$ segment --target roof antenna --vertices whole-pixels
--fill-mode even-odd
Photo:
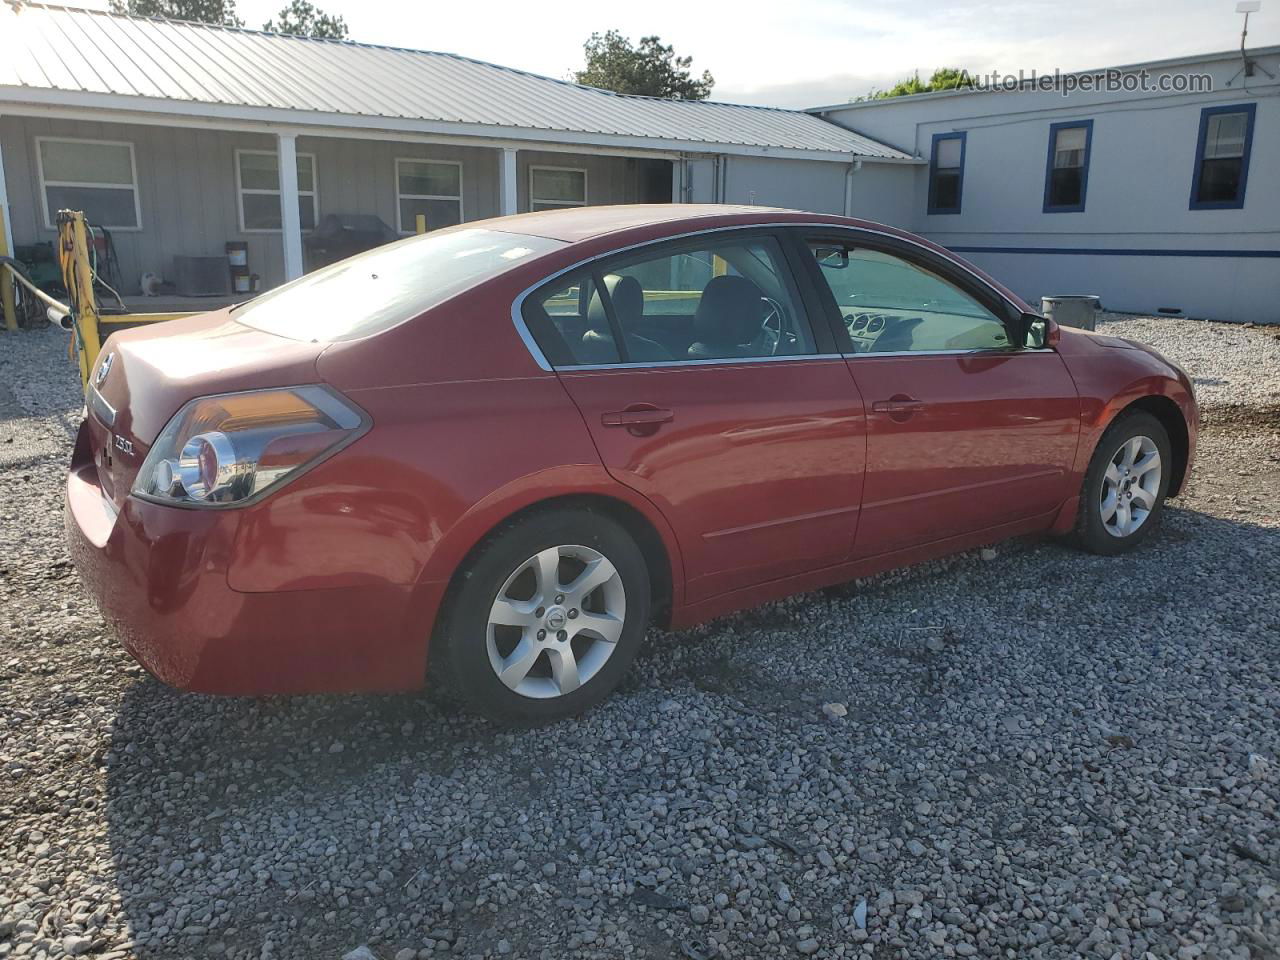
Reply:
[[[1274,81],[1275,76],[1248,56],[1246,48],[1249,14],[1259,12],[1261,5],[1261,0],[1240,0],[1236,6],[1236,12],[1244,15],[1244,21],[1241,39],[1241,53],[1242,65],[1227,83],[1226,87],[1231,87],[1237,79],[1243,75],[1246,81],[1255,75],[1255,71],[1260,71]]]

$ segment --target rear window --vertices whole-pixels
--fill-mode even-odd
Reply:
[[[566,244],[553,239],[470,228],[417,236],[377,248],[316,271],[269,292],[234,310],[235,320],[268,333],[304,341],[338,341],[355,339],[377,333],[407,320],[489,278]]]

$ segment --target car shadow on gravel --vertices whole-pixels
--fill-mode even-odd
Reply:
[[[594,838],[630,795],[642,794],[665,815],[678,815],[699,787],[697,771],[715,766],[718,754],[769,735],[839,754],[818,764],[829,773],[861,764],[858,726],[875,724],[879,741],[904,745],[900,756],[880,753],[878,776],[890,783],[919,780],[920,748],[948,750],[945,694],[963,704],[974,690],[1023,686],[1038,657],[1060,674],[1064,698],[1101,703],[1129,695],[1113,676],[1089,680],[1082,669],[1097,596],[1188,549],[1197,551],[1174,584],[1145,573],[1163,627],[1126,647],[1136,656],[1165,643],[1194,610],[1202,635],[1206,604],[1227,630],[1256,601],[1258,586],[1246,576],[1252,559],[1280,556],[1280,530],[1172,509],[1160,537],[1130,556],[1103,560],[1048,543],[1003,549],[995,560],[972,554],[877,578],[839,595],[816,594],[762,607],[688,632],[656,635],[619,694],[588,717],[536,731],[506,731],[445,708],[427,696],[227,699],[178,693],[143,675],[123,692],[106,755],[106,815],[115,886],[137,957],[336,957],[363,942],[388,959],[407,946],[488,956],[522,922],[531,930],[518,955],[566,955],[554,916],[602,903],[605,916],[632,930],[633,956],[680,956],[680,939],[631,900],[626,884],[666,867],[677,880],[694,874],[669,844],[612,855],[613,887],[602,879]],[[1070,590],[1065,615],[1024,657],[997,638],[953,629],[944,622],[954,601],[970,620],[1013,616],[1046,591]],[[869,610],[912,610],[932,595],[945,598],[926,627],[855,636],[827,628],[833,611],[854,624]],[[902,816],[867,797],[850,810],[833,803],[825,818],[857,820],[858,834],[897,829]],[[987,744],[971,776],[1018,784],[1022,744],[1005,758]],[[1125,739],[1085,748],[1060,784],[1068,792]],[[817,661],[789,676],[764,655],[781,643],[801,644]],[[864,865],[850,897],[895,883],[900,867]],[[844,661],[852,654],[867,661],[863,691],[820,657]],[[965,819],[946,791],[932,797],[932,820]],[[658,733],[670,772],[655,777],[644,738]],[[808,855],[810,841],[799,835],[772,841],[780,857]],[[1049,848],[1062,837],[1029,833],[1018,842]],[[822,713],[823,702],[846,701],[840,725]],[[1178,634],[1176,644],[1208,648],[1220,640]],[[529,920],[523,897],[547,912]],[[1064,614],[1035,608],[1024,615],[1050,619]],[[632,866],[618,888],[618,858]],[[748,720],[706,721],[718,711]],[[1118,673],[1127,668],[1116,658],[1100,665]],[[998,585],[986,597],[972,588],[985,582]],[[922,743],[923,723],[932,723],[931,743]],[[749,819],[761,812],[747,805],[737,815]]]

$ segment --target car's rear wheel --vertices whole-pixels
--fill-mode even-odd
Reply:
[[[504,723],[533,724],[576,714],[598,703],[616,687],[636,653],[649,622],[650,582],[643,554],[628,533],[609,517],[588,509],[563,509],[534,514],[510,525],[493,535],[463,574],[435,642],[432,673],[470,708]]]
[[[1161,519],[1170,477],[1171,448],[1166,429],[1156,418],[1144,412],[1134,412],[1122,416],[1108,428],[1099,442],[1084,483],[1076,535],[1081,546],[1095,553],[1113,555],[1132,548],[1152,534]]]

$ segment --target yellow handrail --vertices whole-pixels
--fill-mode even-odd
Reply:
[[[71,313],[71,308],[45,293],[29,281],[20,273],[8,264],[1,264],[0,268],[9,274],[12,281],[20,284],[48,307],[64,315]],[[15,320],[15,327],[10,329],[16,328],[16,317]]]

